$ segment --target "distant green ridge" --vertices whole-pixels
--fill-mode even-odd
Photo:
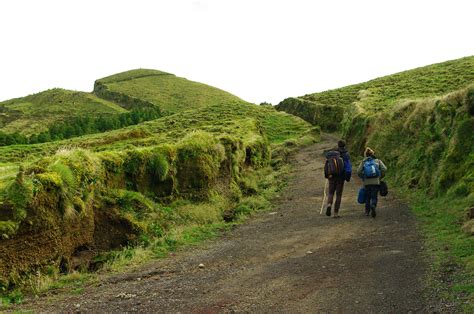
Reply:
[[[243,102],[240,98],[229,93],[214,87],[175,76],[171,74],[155,70],[137,69],[116,74],[96,81],[94,88],[94,93],[98,96],[105,99],[116,102],[125,108],[130,109],[138,106],[141,107],[155,106],[159,107],[164,114],[171,114],[185,110],[219,104],[225,105],[230,102]]]
[[[173,74],[167,73],[162,71],[150,69],[134,69],[136,70],[131,70],[123,72],[108,76],[98,80],[96,81],[98,82],[106,84],[107,83],[115,83],[130,80],[146,77],[153,76],[167,75],[174,76]]]
[[[90,93],[55,88],[24,97],[4,101],[0,103],[0,131],[7,133],[11,133],[18,132],[27,135],[44,131],[53,123],[65,121],[73,117],[87,115],[94,116],[108,114],[119,114],[127,111],[125,109],[112,102],[100,98]]]

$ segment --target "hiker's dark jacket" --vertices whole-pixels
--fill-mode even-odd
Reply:
[[[338,148],[334,150],[336,150],[340,152],[341,156],[341,158],[343,158],[343,160],[347,160],[346,159],[349,161],[350,164],[351,161],[349,152],[347,151],[345,147],[338,147]],[[343,179],[349,182],[351,177],[352,173],[347,173],[345,170],[344,174],[344,178]],[[344,157],[345,155],[346,157],[345,159]]]

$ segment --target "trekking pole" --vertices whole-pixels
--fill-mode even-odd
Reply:
[[[328,182],[328,180],[326,180],[324,188],[324,194],[322,203],[320,212],[320,216],[323,212],[323,210],[326,197],[326,190]]]

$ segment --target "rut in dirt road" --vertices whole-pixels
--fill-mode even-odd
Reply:
[[[356,179],[346,184],[341,209],[341,219],[335,219],[319,214],[325,182],[322,173],[324,159],[322,155],[323,150],[334,146],[337,140],[330,136],[324,136],[323,142],[308,147],[298,152],[293,158],[294,170],[288,186],[281,194],[272,213],[263,213],[248,223],[237,228],[222,238],[211,242],[205,247],[178,253],[173,257],[153,262],[137,273],[130,273],[112,278],[105,282],[87,287],[82,296],[56,296],[26,304],[26,308],[42,311],[122,312],[127,311],[154,312],[192,312],[201,313],[243,311],[248,312],[395,312],[422,311],[426,306],[423,296],[423,279],[426,267],[422,255],[422,246],[414,218],[406,206],[392,196],[380,199],[377,218],[364,217],[362,205],[356,204],[356,192],[360,183]],[[205,268],[197,267],[201,262]]]

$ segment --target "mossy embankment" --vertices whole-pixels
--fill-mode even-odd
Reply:
[[[2,260],[0,270],[3,291],[26,283],[43,272],[68,272],[79,269],[95,269],[109,259],[106,252],[131,245],[150,246],[151,254],[158,256],[179,243],[175,232],[184,226],[192,226],[184,230],[190,234],[182,236],[193,238],[207,236],[200,233],[215,224],[222,226],[254,211],[268,206],[269,191],[277,187],[276,172],[270,169],[271,156],[269,143],[265,136],[253,134],[251,141],[244,142],[230,135],[215,136],[204,131],[197,131],[187,135],[176,144],[167,144],[123,151],[107,151],[94,153],[83,149],[61,150],[54,155],[35,162],[25,169],[21,169],[16,178],[5,190],[2,210],[4,220],[0,224],[2,237],[0,248]],[[275,168],[281,166],[277,156],[273,159]]]
[[[316,113],[324,107],[335,106],[339,123],[338,129],[343,133],[354,156],[361,156],[366,145],[374,149],[377,155],[387,163],[389,184],[411,203],[412,208],[422,222],[430,255],[433,259],[433,272],[430,281],[439,290],[437,298],[452,301],[461,306],[464,300],[474,301],[474,234],[471,208],[474,207],[474,93],[474,57],[468,57],[387,76],[367,82],[320,93],[287,99],[278,105],[278,109],[293,113],[314,124],[319,123]],[[323,122],[327,130],[334,129]],[[319,119],[331,117],[330,113]],[[342,107],[343,115],[338,114]]]
[[[230,225],[252,212],[269,206],[269,199],[282,183],[280,174],[290,153],[295,147],[318,140],[319,129],[291,115],[263,106],[258,106],[233,98],[233,100],[206,103],[151,121],[112,131],[34,145],[14,145],[0,148],[3,153],[2,160],[0,223],[0,289],[5,293],[19,287],[37,293],[42,291],[62,273],[66,274],[78,270],[112,269],[124,263],[134,263],[135,255],[144,260],[162,255],[182,244],[193,243],[215,235],[218,230]],[[130,81],[129,72],[120,82]]]
[[[426,239],[433,261],[434,271],[431,283],[443,292],[441,297],[452,302],[461,303],[466,299],[473,301],[474,293],[474,222],[471,210],[474,205],[474,87],[469,87],[440,97],[428,98],[415,101],[407,100],[395,103],[390,109],[374,115],[363,113],[356,114],[345,138],[359,151],[364,145],[373,148],[389,167],[388,176],[391,186],[410,201],[412,209],[418,216],[426,233]]]

